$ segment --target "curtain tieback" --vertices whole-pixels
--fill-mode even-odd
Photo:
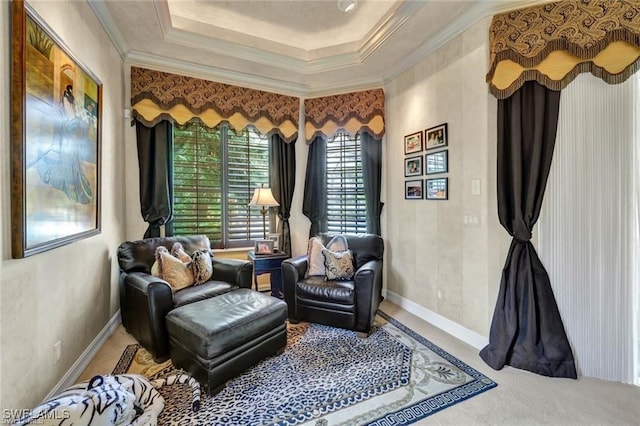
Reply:
[[[532,237],[532,235],[531,231],[525,230],[521,230],[516,232],[513,234],[514,239],[519,242],[525,242],[525,243],[530,241]]]

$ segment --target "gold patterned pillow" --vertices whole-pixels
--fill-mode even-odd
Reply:
[[[353,255],[350,250],[334,252],[328,249],[321,250],[324,258],[325,271],[325,280],[349,280],[353,278],[355,272],[353,264]]]
[[[163,280],[167,281],[173,290],[179,290],[185,288],[194,284],[194,277],[189,265],[183,262],[179,259],[171,255],[167,249],[162,246],[158,246],[155,252],[159,275]]]
[[[181,243],[180,242],[176,242],[172,247],[171,251],[171,255],[177,258],[182,261],[182,262],[187,264],[191,262],[192,260],[191,256],[188,255],[184,249]]]
[[[201,249],[194,252],[191,257],[191,268],[195,281],[195,285],[201,284],[207,281],[212,278],[213,272],[213,268],[211,256],[210,251],[206,249]]]

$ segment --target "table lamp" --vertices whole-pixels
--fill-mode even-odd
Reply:
[[[265,188],[263,183],[260,188],[256,188],[252,198],[248,205],[251,206],[261,206],[261,213],[263,217],[263,238],[266,239],[266,218],[267,208],[274,206],[279,206],[279,204],[275,199],[272,193],[270,188]]]

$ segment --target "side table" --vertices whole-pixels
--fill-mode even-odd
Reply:
[[[254,283],[256,291],[258,290],[257,276],[267,273],[270,273],[271,296],[282,299],[284,297],[281,265],[284,260],[289,258],[286,252],[278,252],[266,255],[256,255],[254,251],[249,251],[248,255],[249,259],[253,263],[254,275]]]

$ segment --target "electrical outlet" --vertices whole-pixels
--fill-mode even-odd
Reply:
[[[466,212],[468,213],[464,213],[463,220],[464,225],[473,226],[479,226],[481,222],[481,217],[480,213],[474,212]]]
[[[57,341],[54,345],[53,349],[54,355],[54,357],[53,364],[57,364],[59,361],[61,357],[61,341]]]
[[[438,290],[437,293],[437,297],[438,299],[442,299],[443,295],[441,290]]]

